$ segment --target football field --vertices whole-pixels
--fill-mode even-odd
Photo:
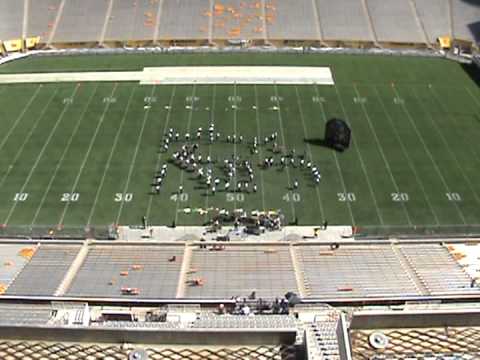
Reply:
[[[0,223],[5,228],[20,226],[102,226],[110,224],[139,225],[144,215],[154,225],[201,225],[211,217],[212,209],[281,210],[288,223],[297,220],[299,225],[317,225],[326,220],[331,224],[366,226],[458,226],[480,224],[480,92],[474,78],[459,64],[440,59],[346,56],[241,55],[229,56],[196,55],[140,56],[43,58],[23,61],[0,68],[0,72],[110,70],[140,69],[144,66],[226,64],[259,65],[266,64],[330,66],[336,85],[140,85],[136,83],[65,83],[0,85]],[[171,163],[172,155],[185,144],[184,133],[191,134],[190,144],[198,143],[204,161],[210,155],[213,165],[202,164],[221,180],[214,194],[195,174]],[[252,162],[254,173],[248,191],[225,190],[224,160],[233,157]],[[325,122],[332,118],[345,119],[351,127],[353,138],[350,148],[341,153],[323,146]],[[302,155],[320,170],[323,179],[315,186],[310,170],[299,165],[298,155]],[[151,192],[154,176],[164,163],[169,166],[159,193]],[[180,134],[180,141],[172,142],[166,152],[161,151],[164,135],[171,128]],[[278,166],[282,153],[289,154],[293,148],[298,158],[294,166]],[[273,153],[273,143],[263,144],[263,138],[277,132],[278,153]],[[211,122],[221,137],[211,144],[206,134]],[[262,165],[265,157],[274,157],[275,165],[265,170]],[[247,173],[239,169],[235,181],[247,181]],[[257,154],[251,151],[254,136],[260,140]],[[233,143],[225,140],[234,134],[244,140]],[[197,128],[203,128],[201,140],[196,139]]]

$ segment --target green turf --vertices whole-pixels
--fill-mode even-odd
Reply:
[[[198,214],[184,214],[183,208],[206,208],[281,209],[288,220],[298,219],[299,224],[318,224],[327,219],[330,224],[381,225],[451,225],[480,224],[480,115],[480,90],[470,75],[475,71],[442,59],[331,55],[326,56],[250,55],[222,55],[113,56],[42,58],[19,61],[0,68],[0,72],[140,69],[144,66],[227,64],[278,64],[331,66],[337,86],[220,85],[216,86],[142,86],[132,83],[86,83],[82,84],[12,85],[0,87],[0,119],[3,131],[0,137],[0,222],[8,225],[72,225],[139,224],[144,214],[153,224],[202,224],[209,216]],[[168,154],[158,153],[162,133],[171,126],[183,134],[189,128],[192,135],[199,126],[206,129],[212,119],[223,138],[235,132],[250,141],[254,135],[263,137],[275,131],[279,133],[279,143],[300,153],[306,152],[321,169],[323,177],[320,186],[314,186],[307,171],[298,168],[262,170],[255,168],[258,193],[227,195],[223,190],[209,196],[193,175],[171,166],[160,195],[151,195],[149,186],[156,168],[169,159],[170,155],[179,145],[173,145]],[[325,121],[333,117],[345,118],[352,126],[353,146],[342,154],[318,145],[323,137]],[[221,142],[211,145],[204,139],[200,144],[202,154],[210,153],[219,160],[234,153],[257,163],[272,151],[270,146],[262,146],[258,155],[252,156],[247,145]],[[176,201],[170,198],[181,183],[187,195]],[[300,188],[292,192],[288,187],[294,178],[299,180]],[[145,97],[155,98],[150,109],[144,109]],[[132,201],[115,201],[116,196],[123,197],[131,193]],[[232,97],[238,97],[237,109],[232,108]],[[190,108],[189,96],[197,99]]]

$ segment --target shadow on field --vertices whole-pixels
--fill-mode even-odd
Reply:
[[[319,146],[327,148],[331,148],[328,144],[325,139],[319,138],[305,138],[304,141],[306,143],[315,146]]]
[[[476,85],[480,87],[480,67],[479,67],[475,64],[471,63],[473,64],[462,64],[462,67],[463,69],[467,74],[476,84]]]

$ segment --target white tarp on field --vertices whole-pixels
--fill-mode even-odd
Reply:
[[[308,67],[274,66],[181,66],[179,67],[161,67],[145,68],[141,71],[133,72],[80,72],[9,74],[0,75],[0,84],[17,83],[33,83],[105,81],[109,82],[132,81],[137,81],[145,85],[190,84],[273,84],[308,84],[333,85],[334,81],[330,68],[326,67]]]
[[[329,67],[268,66],[202,66],[198,67],[188,66],[184,67],[166,67],[144,68],[145,79],[140,83],[147,84],[190,84],[194,83],[201,84],[271,84],[275,83],[280,84],[310,84],[315,83],[319,84],[334,85],[332,74]]]

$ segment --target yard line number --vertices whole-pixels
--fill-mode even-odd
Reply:
[[[226,201],[229,202],[244,202],[245,198],[244,194],[240,193],[227,193],[226,196]]]
[[[409,195],[406,193],[391,193],[391,197],[392,201],[397,202],[405,202],[409,201]]]
[[[117,100],[116,97],[112,97],[110,96],[108,97],[104,97],[103,99],[103,103],[110,104],[116,103]]]
[[[301,201],[301,197],[299,193],[293,192],[295,193],[288,193],[283,196],[283,200],[287,202],[299,202]]]
[[[16,201],[23,202],[27,200],[29,194],[27,193],[16,193],[13,200]]]
[[[459,193],[453,192],[455,193],[447,193],[445,194],[447,198],[449,201],[453,201],[457,202],[462,201],[462,199]]]
[[[64,202],[74,202],[78,201],[80,194],[78,193],[63,193],[61,197],[61,201]]]
[[[356,200],[356,195],[352,192],[343,192],[341,193],[337,193],[337,195],[338,201],[343,202],[355,202]]]
[[[183,193],[179,194],[174,194],[170,196],[170,200],[174,201],[175,202],[187,202],[189,198],[189,195],[186,193]]]
[[[116,193],[114,199],[115,202],[131,202],[133,198],[133,194],[131,193]]]

